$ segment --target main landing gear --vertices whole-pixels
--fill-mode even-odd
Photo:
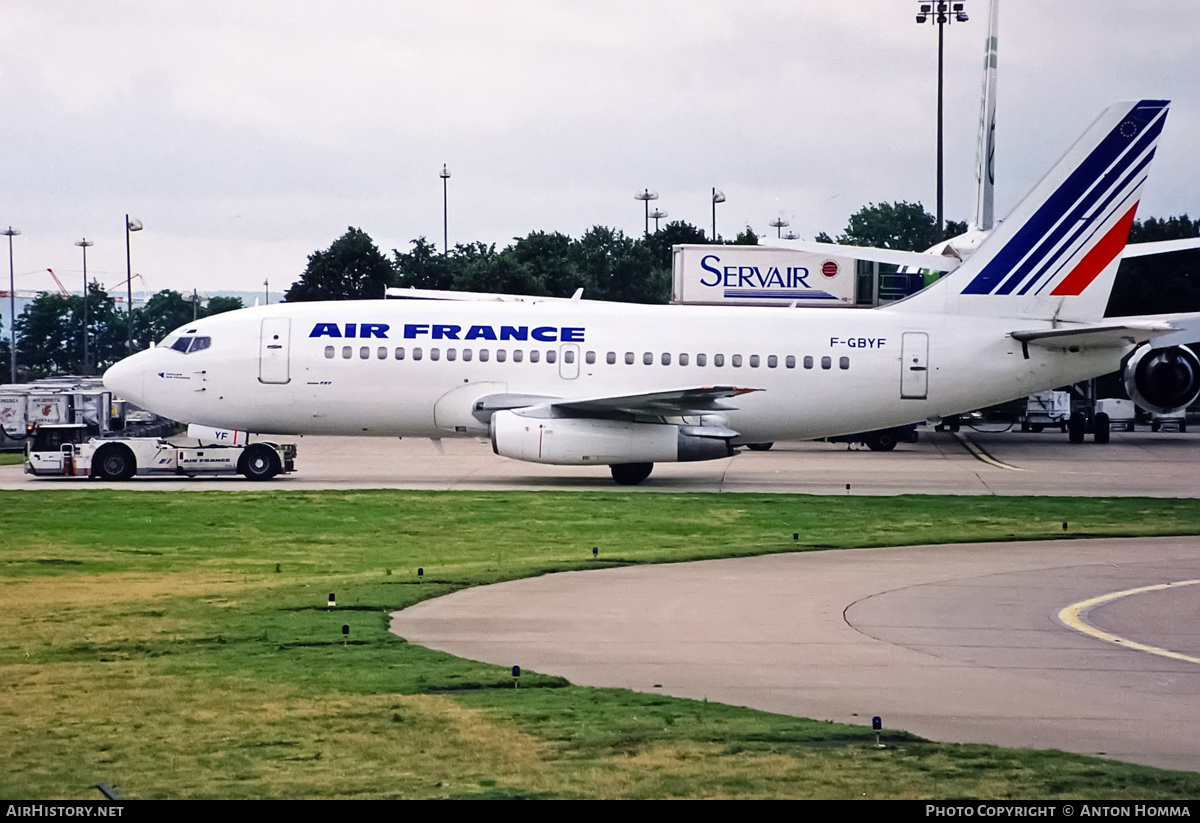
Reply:
[[[628,463],[610,465],[611,474],[615,482],[620,485],[638,485],[652,473],[653,463]]]
[[[1089,420],[1082,411],[1076,411],[1071,414],[1067,424],[1069,440],[1072,444],[1079,444],[1084,442],[1086,435],[1090,429],[1096,443],[1105,444],[1109,442],[1111,427],[1109,415],[1102,412],[1096,414]]]

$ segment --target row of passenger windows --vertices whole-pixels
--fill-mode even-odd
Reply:
[[[481,362],[490,361],[493,353],[485,348],[477,350],[449,348],[445,349],[414,347],[410,349],[362,346],[358,348],[358,357],[365,360],[372,358],[419,361],[428,356],[428,360],[437,361],[444,356],[446,361],[470,361],[475,357]],[[819,361],[811,355],[802,357],[769,355],[763,358],[756,354],[744,358],[740,353],[728,356],[729,365],[740,369],[747,361],[750,368],[759,368],[765,360],[766,368],[775,369],[782,365],[787,369],[795,369],[799,363],[805,369],[813,369]],[[681,353],[674,356],[667,351],[656,356],[654,352],[643,352],[640,357],[641,364],[652,365],[656,362],[668,367],[673,362],[680,366],[687,366],[693,363],[700,368],[708,365],[708,355]],[[525,350],[496,349],[494,355],[495,362],[506,362],[511,357],[512,362],[524,362],[526,358]],[[727,361],[726,354],[714,354],[711,359],[714,367],[724,367]],[[623,361],[626,365],[634,365],[640,358],[633,352],[624,352]],[[833,366],[833,357],[824,356],[819,359],[820,369],[830,370]],[[563,353],[564,363],[571,364],[575,363],[576,351],[567,348]],[[537,349],[528,351],[528,362],[539,363],[543,355]],[[354,346],[342,346],[341,354],[342,359],[353,359]],[[544,352],[545,363],[557,362],[557,351],[552,349]],[[609,351],[605,356],[605,362],[610,365],[618,364],[618,353]],[[838,367],[844,370],[850,368],[850,357],[841,355],[838,359]],[[588,365],[597,363],[597,352],[588,351],[583,354]],[[325,347],[325,358],[334,359],[337,353],[337,347],[330,345]]]

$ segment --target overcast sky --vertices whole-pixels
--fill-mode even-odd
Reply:
[[[362,227],[386,254],[422,235],[442,246],[442,164],[449,166],[449,241],[505,244],[536,229],[578,236],[596,223],[640,234],[644,208],[632,196],[645,187],[660,193],[659,209],[708,230],[714,185],[728,196],[718,211],[718,232],[731,237],[748,224],[761,234],[780,215],[803,237],[842,231],[850,214],[868,202],[908,200],[935,207],[936,26],[915,24],[916,0],[596,1],[329,2],[240,0],[92,2],[10,2],[0,7],[0,223],[22,230],[14,245],[18,289],[49,289],[48,267],[78,290],[82,269],[78,239],[89,238],[88,272],[111,288],[125,278],[124,213],[143,220],[146,230],[133,235],[133,267],[151,292],[164,288],[192,291],[285,289],[303,272],[309,253],[326,248],[350,226]],[[1004,216],[1109,102],[1148,97],[1174,100],[1138,216],[1199,215],[1200,4],[1192,0],[1000,0],[997,213]],[[946,215],[969,217],[987,2],[965,0],[972,20],[946,30]]]

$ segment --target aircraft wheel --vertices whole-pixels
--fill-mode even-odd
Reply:
[[[275,450],[261,443],[257,443],[248,447],[244,452],[239,462],[238,471],[249,479],[259,481],[269,480],[276,476],[281,470],[280,460]]]
[[[894,433],[889,430],[885,430],[873,434],[866,438],[865,442],[869,449],[875,451],[889,451],[894,450],[898,442]]]
[[[630,463],[628,464],[616,464],[610,465],[611,474],[615,482],[620,485],[638,485],[652,473],[653,463]]]
[[[1095,442],[1099,444],[1107,444],[1110,440],[1110,431],[1111,429],[1110,418],[1108,414],[1102,412],[1095,415],[1093,426]]]
[[[1083,443],[1085,435],[1086,421],[1082,412],[1073,412],[1070,417],[1067,426],[1069,437],[1069,442],[1073,444]]]
[[[126,446],[117,444],[110,444],[99,449],[93,460],[93,471],[95,476],[103,480],[118,481],[125,481],[131,479],[136,472],[136,460],[133,454]]]
[[[768,451],[773,447],[774,443],[772,442],[767,442],[765,443],[752,443],[746,444],[747,448],[752,451]]]

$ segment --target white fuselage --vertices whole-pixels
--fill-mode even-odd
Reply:
[[[1009,331],[1050,326],[1049,322],[987,317],[913,313],[896,308],[856,310],[658,306],[558,300],[528,303],[381,300],[352,302],[283,304],[248,309],[201,320],[179,331],[211,338],[207,347],[185,353],[165,345],[133,356],[113,367],[105,377],[107,385],[142,406],[171,418],[211,426],[271,433],[444,437],[486,435],[487,424],[471,414],[477,400],[490,395],[526,395],[553,398],[620,397],[696,387],[731,386],[757,390],[723,401],[731,410],[718,412],[739,435],[733,444],[822,437],[879,429],[968,411],[1115,370],[1129,346],[1069,352],[1031,346],[1027,357]]]

